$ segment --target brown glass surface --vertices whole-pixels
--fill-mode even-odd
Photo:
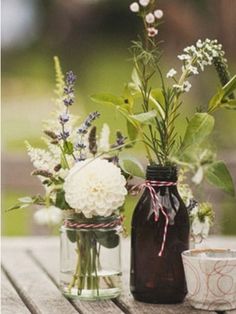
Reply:
[[[161,195],[165,195],[165,189],[169,189],[171,202],[173,202],[173,195],[177,198],[180,204],[179,209],[176,216],[174,225],[169,225],[167,235],[164,251],[162,257],[158,256],[162,244],[165,221],[164,215],[160,213],[159,219],[156,223],[154,219],[154,214],[150,215],[151,205],[151,199],[149,191],[146,189],[140,199],[134,211],[132,220],[131,243],[131,263],[130,288],[134,298],[140,301],[151,303],[178,303],[183,301],[187,291],[182,261],[181,256],[181,252],[188,249],[189,245],[189,220],[187,210],[183,202],[178,193],[177,189],[174,185],[173,187],[166,187],[156,188],[156,192],[161,188]]]

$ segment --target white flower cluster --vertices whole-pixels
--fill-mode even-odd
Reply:
[[[52,171],[52,170],[56,165],[58,162],[51,153],[43,149],[35,148],[33,148],[26,140],[26,145],[28,154],[34,167],[37,169],[38,169],[46,171]]]
[[[88,218],[99,215],[100,216],[109,216],[116,210],[123,205],[127,191],[125,187],[126,183],[125,179],[121,174],[121,170],[116,166],[106,160],[98,159],[87,159],[86,161],[82,161],[76,164],[70,171],[65,180],[64,187],[66,202],[79,213],[81,212]]]
[[[192,209],[190,213],[191,225],[191,235],[193,239],[196,243],[200,243],[202,240],[207,238],[209,233],[210,227],[212,225],[214,214],[213,216],[213,211],[212,207],[210,203],[199,203],[201,204],[196,204],[194,208]]]
[[[42,208],[35,212],[34,217],[35,221],[40,225],[47,225],[51,226],[59,224],[62,220],[63,216],[62,214],[62,210],[54,206],[50,206],[48,207]]]
[[[191,85],[187,78],[193,75],[199,74],[199,70],[204,71],[205,66],[212,65],[214,57],[219,57],[223,58],[225,53],[222,49],[222,45],[218,43],[218,40],[213,40],[207,39],[203,41],[199,39],[196,43],[197,44],[187,47],[183,50],[183,54],[178,55],[179,60],[183,61],[181,80],[172,86],[180,92],[187,92],[191,89]],[[166,74],[167,78],[173,78],[177,73],[176,69],[172,69]]]
[[[150,37],[155,37],[158,33],[157,24],[158,26],[158,20],[162,18],[163,16],[164,15],[162,10],[158,9],[151,12],[146,12],[145,10],[145,21],[148,25],[147,30],[149,38]],[[143,6],[145,8],[152,2],[149,0],[139,0],[139,2],[135,2],[131,3],[130,8],[131,11],[135,13],[137,13],[141,11]]]

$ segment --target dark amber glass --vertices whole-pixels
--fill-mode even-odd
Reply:
[[[165,221],[164,215],[160,212],[158,221],[155,221],[151,201],[151,197],[147,187],[144,191],[134,211],[132,220],[131,241],[131,262],[130,285],[131,292],[136,300],[149,303],[169,304],[182,302],[187,292],[183,266],[181,256],[181,252],[189,248],[189,219],[187,210],[175,186],[170,187],[155,187],[156,193],[159,193],[159,199],[165,199],[165,203],[172,204],[164,211],[168,211],[175,215],[172,224],[168,224],[167,238],[162,256],[158,256],[162,244]],[[177,182],[177,171],[175,167],[164,167],[156,165],[147,167],[147,180],[164,181]]]

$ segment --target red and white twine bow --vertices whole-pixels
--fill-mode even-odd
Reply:
[[[158,181],[146,180],[145,182],[139,185],[135,186],[131,189],[131,193],[135,191],[139,192],[145,188],[147,188],[148,189],[151,196],[152,208],[153,206],[154,214],[154,220],[158,222],[159,216],[159,208],[165,218],[165,224],[161,248],[158,254],[158,256],[162,256],[164,250],[166,239],[169,220],[168,214],[166,213],[164,208],[161,203],[156,192],[155,187],[165,187],[174,186],[178,183],[174,182],[162,181]]]

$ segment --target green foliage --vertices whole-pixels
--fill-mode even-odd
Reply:
[[[112,231],[94,231],[95,236],[98,243],[105,247],[109,249],[117,247],[119,244],[119,236],[115,230],[110,230]]]
[[[235,91],[236,87],[236,75],[232,77],[232,78],[226,85],[218,89],[217,93],[212,97],[209,103],[208,107],[208,111],[211,112],[212,112],[220,108],[232,109],[235,110],[236,108],[236,103],[235,99],[232,99],[233,93]]]
[[[206,113],[195,113],[193,117],[190,120],[187,127],[181,147],[180,151],[181,155],[183,151],[192,147],[190,146],[196,146],[200,144],[210,135],[213,130],[214,124],[214,118],[210,115]]]
[[[143,178],[145,177],[145,173],[142,165],[137,159],[125,153],[120,153],[119,156],[119,164],[123,171],[128,174],[132,176],[140,177]]]
[[[208,181],[208,182],[221,189],[233,196],[235,195],[234,186],[232,178],[228,169],[223,161],[217,161],[213,163],[207,168],[206,177]]]
[[[55,206],[61,209],[66,210],[71,208],[68,204],[65,199],[65,194],[64,190],[61,189],[56,192],[56,197]]]
[[[129,117],[136,121],[142,123],[140,124],[145,124],[143,125],[149,124],[149,125],[154,123],[154,119],[157,115],[157,112],[155,110],[151,110],[153,111],[150,111],[138,114],[132,115]]]
[[[45,199],[39,195],[38,195],[31,197],[27,196],[18,198],[18,200],[19,202],[13,206],[7,209],[6,211],[12,211],[12,210],[25,208],[35,204],[40,205],[45,205]]]
[[[65,140],[63,144],[63,146],[64,154],[71,155],[73,154],[74,150],[73,143],[70,142]]]

